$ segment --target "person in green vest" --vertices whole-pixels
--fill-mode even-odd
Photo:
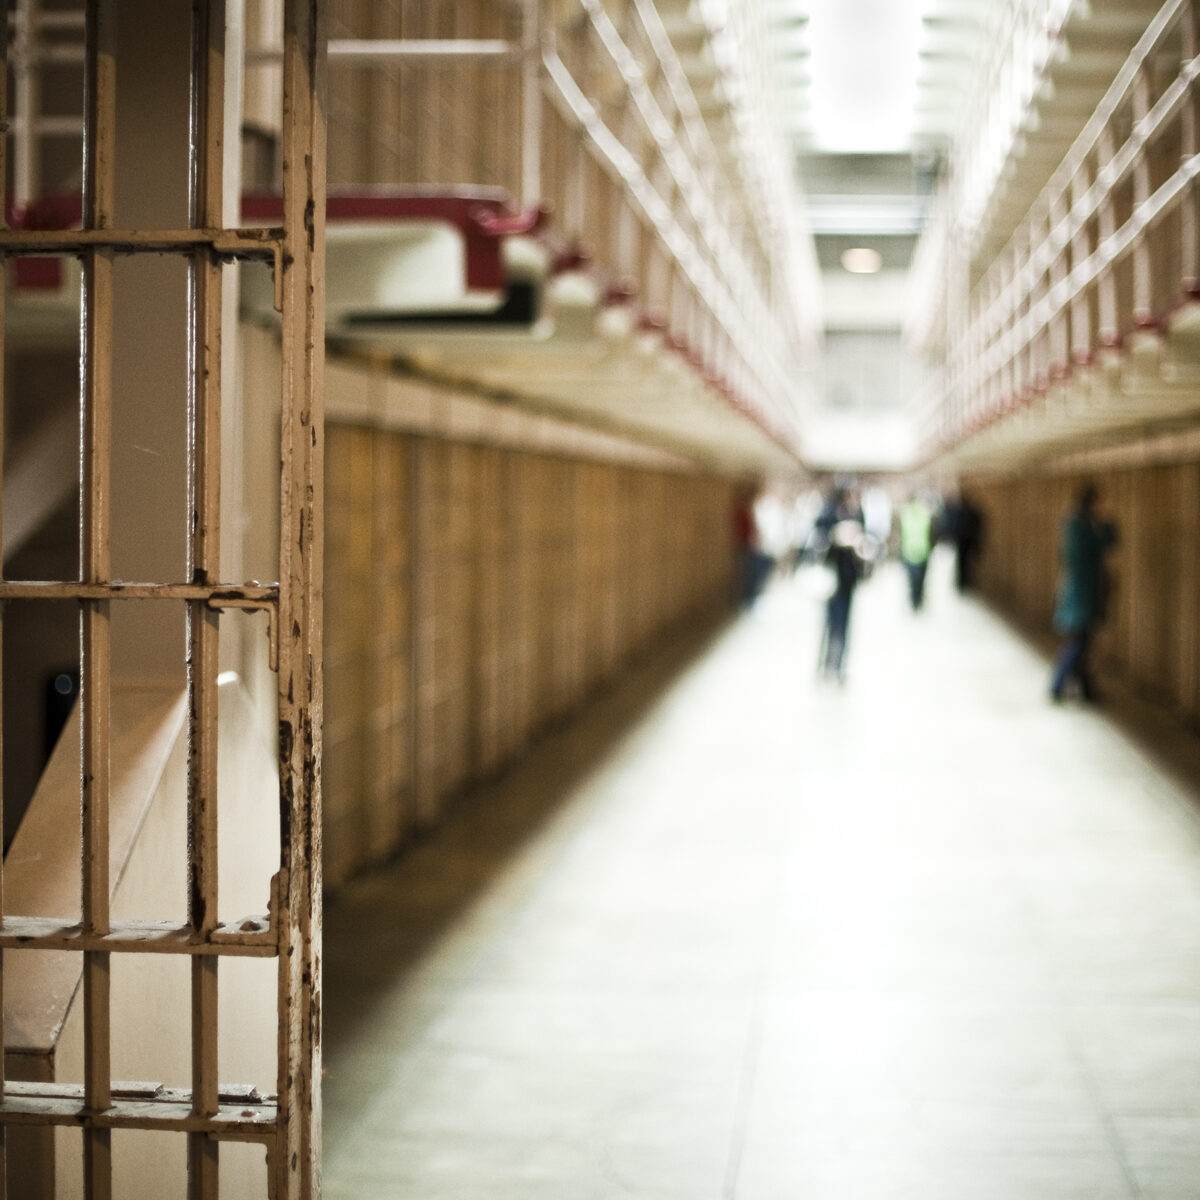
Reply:
[[[933,508],[918,493],[913,492],[899,512],[900,556],[908,577],[910,602],[913,610],[918,611],[923,607],[928,566],[935,539]]]

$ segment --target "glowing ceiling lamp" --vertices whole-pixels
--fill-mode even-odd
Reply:
[[[877,250],[867,247],[853,247],[844,251],[841,256],[841,264],[846,271],[855,274],[875,274],[882,268],[882,257]]]

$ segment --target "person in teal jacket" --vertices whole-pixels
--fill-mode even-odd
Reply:
[[[1107,588],[1105,557],[1117,541],[1117,526],[1104,515],[1098,488],[1088,483],[1080,491],[1075,509],[1064,523],[1060,545],[1061,569],[1053,618],[1054,629],[1065,639],[1055,661],[1050,690],[1052,700],[1060,701],[1069,682],[1074,678],[1084,701],[1098,698],[1088,662],[1093,633],[1106,616]]]

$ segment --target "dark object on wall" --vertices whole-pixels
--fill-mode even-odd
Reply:
[[[73,669],[52,672],[46,679],[44,687],[44,762],[49,760],[78,696],[80,683],[78,672]]]

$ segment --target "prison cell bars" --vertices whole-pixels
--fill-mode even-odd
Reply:
[[[283,177],[282,317],[283,396],[281,441],[280,612],[278,653],[282,856],[279,891],[279,1095],[281,1134],[274,1165],[278,1200],[307,1200],[320,1194],[319,1160],[321,1144],[320,1074],[321,784],[322,683],[323,429],[326,51],[326,6],[306,0],[288,0],[285,21]]]
[[[983,222],[1008,165],[1021,139],[1028,108],[1036,92],[1042,70],[1053,55],[1059,33],[1077,0],[1007,0],[994,6],[989,16],[991,27],[988,43],[991,52],[980,66],[981,81],[969,98],[956,151],[952,209],[973,234]]]
[[[719,158],[662,22],[651,4],[631,0],[623,6],[628,28],[622,31],[600,0],[575,0],[552,20],[544,0],[521,0],[510,5],[521,21],[515,40],[479,37],[334,38],[329,43],[330,62],[345,66],[490,64],[519,71],[518,187],[526,207],[550,201],[568,241],[596,243],[610,226],[626,254],[597,255],[597,264],[617,278],[623,273],[643,274],[640,299],[699,368],[747,414],[785,446],[796,447],[799,436],[793,403],[797,373],[792,367],[792,330],[767,296],[766,262],[753,262],[747,239],[737,234],[744,206],[732,200]],[[610,222],[584,210],[598,190],[587,183],[603,183],[623,219]],[[620,96],[609,104],[589,95],[588,78],[598,70],[619,84]],[[789,248],[759,228],[758,253],[765,259],[790,260]],[[754,219],[761,225],[771,204],[784,209],[788,196],[753,196]],[[427,185],[438,183],[436,164],[415,163],[406,181]],[[277,58],[276,48],[256,47],[248,61],[265,64]],[[646,235],[646,244],[628,235],[627,216]],[[645,62],[630,46],[634,34],[653,61]],[[489,122],[473,121],[472,131],[490,129]],[[569,40],[561,35],[564,24],[574,29]],[[562,157],[561,170],[547,160]]]
[[[1148,72],[1152,59],[1163,51],[1193,0],[1168,0],[1149,27],[1087,126],[1036,202],[1030,216],[988,274],[993,281],[1003,273],[1003,285],[976,299],[973,306],[982,339],[993,348],[992,374],[1013,364],[1015,391],[1041,386],[1041,378],[1027,363],[1031,349],[1060,315],[1074,308],[1073,360],[1087,362],[1098,348],[1117,347],[1122,336],[1139,325],[1148,326],[1156,316],[1149,248],[1164,219],[1179,208],[1200,167],[1196,159],[1185,159],[1151,194],[1149,157],[1153,143],[1164,134],[1190,102],[1200,61],[1188,59],[1155,105],[1150,104]],[[986,390],[982,355],[972,364],[969,391]],[[1123,186],[1132,189],[1132,204],[1120,220],[1116,195]],[[1039,288],[1057,261],[1066,266],[1054,288]],[[1131,286],[1118,290],[1117,270],[1126,263],[1132,273]],[[1131,117],[1128,135],[1119,134],[1118,124],[1127,109]],[[1195,270],[1185,263],[1178,279],[1166,285],[1173,289]],[[1037,302],[1020,311],[1021,298],[1037,294]],[[1078,302],[1093,291],[1093,306]]]
[[[4,462],[5,423],[3,417],[7,404],[4,344],[7,319],[7,281],[3,279],[4,286],[0,286],[0,465]],[[0,20],[0,129],[7,125],[9,117],[9,21]],[[7,1042],[4,1014],[5,989],[4,984],[5,954],[0,948],[0,1068],[0,1107],[7,1106],[7,1059],[5,1053]],[[4,922],[5,903],[3,806],[4,795],[3,778],[0,772],[0,926]],[[7,1124],[0,1121],[0,1200],[7,1200]],[[8,139],[0,136],[0,181],[8,178]],[[0,485],[0,579],[3,578],[4,543],[3,534],[3,487]],[[4,608],[0,603],[0,672],[3,666],[4,632]],[[0,205],[0,240],[7,232],[7,205]],[[0,688],[0,746],[2,742],[4,712]]]
[[[926,429],[929,454],[943,453],[985,431],[1000,451],[1088,428],[1089,419],[1101,419],[1100,400],[1055,415],[1030,405],[1078,371],[1128,347],[1130,334],[1161,335],[1160,322],[1191,295],[1200,267],[1197,257],[1197,193],[1200,159],[1195,142],[1197,91],[1200,69],[1196,34],[1197,0],[1167,0],[1133,49],[1099,106],[1008,242],[972,289],[948,351],[957,391],[943,396],[933,428]],[[1147,418],[1176,416],[1181,398],[1168,395],[1153,403],[1106,395],[1103,402]],[[1153,69],[1175,47],[1179,69],[1156,93],[1152,87]],[[1181,152],[1173,161],[1160,149],[1176,136]]]
[[[13,202],[18,211],[42,194],[42,139],[47,136],[79,138],[81,122],[79,116],[46,114],[42,112],[43,66],[48,64],[83,61],[83,44],[46,41],[45,33],[52,30],[82,35],[85,21],[84,12],[44,11],[39,0],[15,0],[6,16],[12,27],[10,52],[15,104],[10,116]]]
[[[188,513],[191,522],[185,573],[190,582],[204,584],[219,580],[221,371],[222,265],[201,250],[193,255],[188,274],[190,333]],[[216,926],[218,905],[217,836],[217,743],[218,612],[200,601],[187,605],[188,663],[188,922],[199,937],[208,937]],[[193,6],[190,112],[189,226],[201,228],[223,227],[223,172],[225,0]],[[197,955],[191,962],[191,1044],[193,1112],[210,1118],[218,1109],[218,957]],[[218,1194],[218,1143],[199,1130],[188,1136],[189,1200],[205,1200]]]
[[[83,371],[80,509],[81,517],[81,583],[103,586],[110,581],[113,247],[96,244],[84,255],[81,323]],[[106,597],[81,600],[80,708],[81,718],[82,925],[86,932],[100,938],[109,933],[110,890],[108,828],[109,774],[108,746],[111,678],[110,602]],[[87,9],[84,103],[83,227],[105,231],[113,227],[116,59],[115,0],[102,0]],[[110,1057],[110,962],[107,950],[84,950],[84,1110],[90,1114],[103,1113],[112,1105]],[[86,1200],[109,1200],[112,1194],[111,1129],[86,1121],[83,1130],[84,1181]]]
[[[116,75],[115,0],[97,0],[88,6],[85,40],[84,229],[53,233],[0,229],[0,257],[73,254],[83,259],[81,422],[81,557],[79,581],[55,583],[0,582],[0,600],[75,599],[81,609],[81,923],[6,915],[0,925],[0,949],[81,951],[84,965],[84,1085],[2,1085],[0,1130],[17,1123],[82,1127],[86,1200],[111,1198],[113,1129],[170,1130],[189,1135],[189,1200],[218,1200],[217,1144],[220,1139],[255,1140],[266,1146],[271,1200],[306,1200],[319,1194],[320,656],[320,534],[322,307],[324,181],[323,106],[324,31],[318,5],[288,0],[285,21],[284,96],[284,226],[279,230],[221,229],[224,0],[194,0],[189,229],[148,231],[115,229],[113,209]],[[187,557],[192,578],[184,583],[123,584],[110,579],[113,259],[117,254],[179,254],[189,257],[192,375],[189,398],[189,499],[194,512]],[[108,761],[111,674],[109,617],[112,603],[167,598],[187,604],[189,631],[189,891],[187,924],[109,920]],[[283,315],[280,585],[236,586],[218,582],[220,263],[239,258],[273,261]],[[216,659],[218,614],[222,608],[267,609],[279,679],[281,850],[269,920],[232,928],[218,925],[216,862]],[[192,956],[192,1088],[139,1097],[113,1083],[109,1060],[111,954],[149,952]],[[225,1098],[217,1082],[217,960],[222,955],[274,956],[278,962],[278,1096],[270,1103],[247,1089]],[[5,1193],[6,1163],[0,1161],[0,1197]]]

